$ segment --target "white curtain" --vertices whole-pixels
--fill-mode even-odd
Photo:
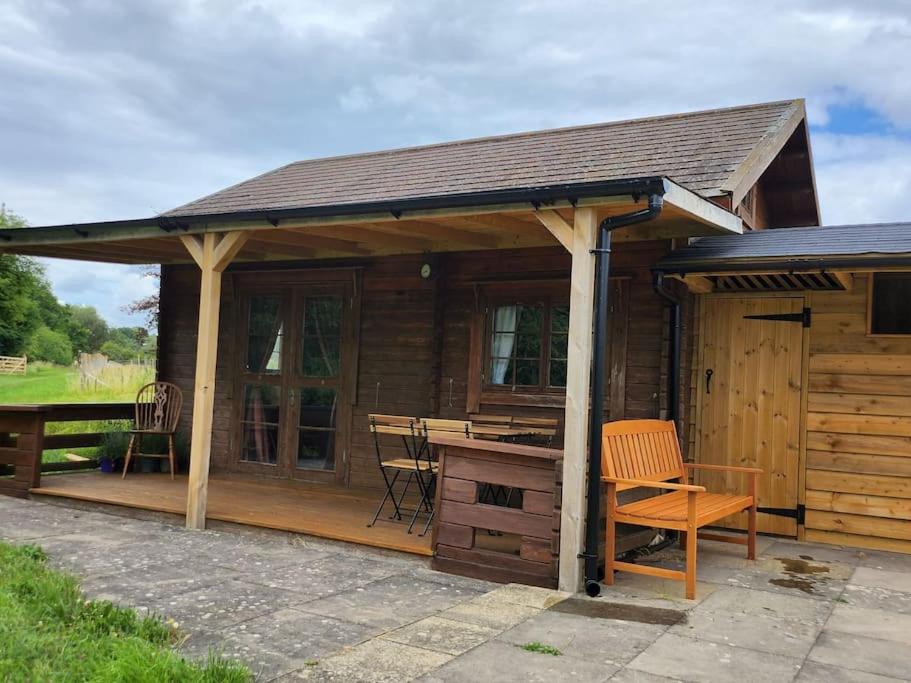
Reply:
[[[515,341],[515,335],[517,319],[517,306],[498,306],[494,314],[494,332],[491,353],[492,358],[491,379],[491,384],[504,384],[507,370]]]

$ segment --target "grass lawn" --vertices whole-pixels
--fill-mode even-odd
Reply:
[[[131,402],[135,400],[136,392],[144,381],[151,381],[144,376],[138,376],[135,382],[118,383],[109,388],[100,385],[88,391],[79,386],[78,370],[71,366],[58,366],[42,363],[29,363],[27,375],[0,375],[0,403],[17,403],[22,404],[39,403],[102,402]]]
[[[45,363],[29,363],[27,375],[0,375],[0,404],[112,402],[133,402],[141,385],[152,380],[154,371],[150,368],[137,369],[127,366],[119,370],[114,367],[106,378],[108,386],[99,384],[89,387],[80,386],[78,369],[73,366],[57,366]],[[45,434],[69,434],[108,431],[110,427],[103,421],[86,421],[82,422],[50,423],[46,426]],[[96,448],[45,451],[42,462],[58,462],[64,460],[65,451],[91,458],[95,454]]]
[[[43,551],[33,546],[16,546],[0,543],[0,681],[96,681],[132,683],[185,682],[213,683],[250,681],[252,676],[247,668],[237,663],[213,657],[205,664],[185,661],[170,648],[177,634],[158,619],[138,616],[133,610],[117,607],[108,602],[89,602],[84,599],[74,578],[48,568]]]

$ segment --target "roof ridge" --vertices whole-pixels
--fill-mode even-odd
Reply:
[[[274,171],[289,167],[336,160],[359,158],[379,157],[402,152],[459,146],[499,140],[511,140],[535,136],[611,127],[645,122],[674,120],[703,115],[716,114],[735,111],[745,111],[779,105],[794,105],[802,101],[802,97],[782,100],[700,110],[592,123],[523,131],[494,135],[482,136],[418,145],[412,145],[372,151],[319,157],[294,161]]]

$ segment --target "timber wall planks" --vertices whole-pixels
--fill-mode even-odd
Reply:
[[[382,480],[376,464],[373,439],[367,427],[367,416],[370,412],[465,418],[470,330],[477,283],[507,278],[539,282],[566,282],[568,294],[569,256],[563,248],[527,249],[444,254],[437,266],[441,279],[427,282],[418,277],[421,255],[380,258],[356,262],[363,267],[363,283],[357,394],[354,406],[348,484],[382,490]],[[613,384],[607,386],[607,396],[612,396],[613,419],[660,417],[665,362],[666,322],[664,302],[652,291],[650,267],[669,249],[667,241],[617,244],[612,255],[612,275],[620,276],[620,285],[612,286],[612,350]],[[162,267],[159,377],[177,383],[185,394],[180,429],[186,436],[191,426],[199,281],[198,268],[181,266]],[[234,385],[231,369],[236,362],[234,326],[240,324],[235,280],[230,269],[224,275],[220,321],[212,459],[212,472],[228,472],[234,443]],[[483,411],[562,418],[563,407],[481,405]],[[384,455],[396,457],[397,442],[390,440]],[[562,444],[562,426],[553,446]],[[350,266],[354,261],[348,260],[338,265]]]
[[[851,292],[812,292],[813,322],[810,329],[809,382],[806,445],[807,449],[806,496],[806,539],[854,546],[911,552],[911,374],[911,338],[866,336],[868,275],[857,275]]]

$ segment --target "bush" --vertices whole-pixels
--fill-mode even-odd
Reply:
[[[60,332],[52,330],[46,326],[42,325],[31,336],[27,349],[27,354],[30,358],[47,361],[60,365],[70,365],[73,360],[73,350],[70,341],[66,335]]]
[[[97,451],[97,459],[107,458],[117,460],[124,457],[129,443],[130,437],[129,431],[132,426],[128,421],[112,421],[103,436]],[[142,439],[142,452],[149,454],[168,454],[168,440],[166,436],[160,435],[145,435]],[[188,451],[186,439],[183,433],[176,432],[174,439],[175,456],[179,467],[183,467],[188,461]]]
[[[111,360],[119,362],[127,362],[139,356],[140,352],[137,347],[125,344],[120,341],[111,339],[105,342],[101,345],[100,352],[105,355]]]

